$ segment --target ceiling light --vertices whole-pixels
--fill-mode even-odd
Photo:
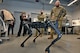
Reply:
[[[53,1],[54,0],[50,0],[49,4],[51,4]]]
[[[79,0],[75,0],[73,1],[66,6],[69,6],[76,2],[77,1]]]

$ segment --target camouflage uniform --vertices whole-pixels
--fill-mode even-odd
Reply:
[[[43,19],[47,17],[43,14],[39,14],[37,17],[39,22],[43,22],[45,20]],[[40,28],[41,34],[42,32],[41,36],[42,36],[44,29],[42,28]],[[37,36],[38,32],[39,31],[36,31],[36,35],[34,36]]]
[[[64,8],[62,6],[56,7],[52,8],[51,13],[51,19],[50,17],[51,21],[55,21],[58,20],[58,29],[61,30],[62,30],[62,24],[63,18],[66,14],[66,12],[65,8]],[[49,38],[53,38],[54,30],[52,28],[50,33],[51,37]],[[57,18],[59,14],[62,9],[64,10],[64,11],[60,18]]]

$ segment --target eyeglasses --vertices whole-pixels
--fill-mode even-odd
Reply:
[[[22,16],[25,17],[27,16]]]

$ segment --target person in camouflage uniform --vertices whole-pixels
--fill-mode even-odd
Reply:
[[[59,30],[62,30],[62,23],[63,19],[66,14],[66,11],[64,7],[62,6],[60,6],[60,1],[58,0],[55,2],[55,7],[53,7],[51,11],[51,13],[50,17],[51,15],[50,20],[54,22],[55,20],[56,22],[55,24],[56,28],[57,26]],[[54,30],[52,29],[51,29],[50,34],[51,36],[47,39],[53,39]],[[62,9],[63,11],[63,13],[60,18],[58,18],[59,14]],[[57,20],[58,21],[56,21],[56,20]]]
[[[46,17],[43,13],[43,11],[41,11],[39,15],[37,17],[39,22],[43,22]],[[42,28],[40,28],[40,30],[42,34],[39,36],[43,37],[42,36],[44,29]],[[35,36],[37,36],[38,32],[37,30]]]

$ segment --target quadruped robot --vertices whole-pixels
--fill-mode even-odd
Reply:
[[[29,35],[21,44],[21,47],[24,47],[24,43],[32,36],[32,32],[31,28],[35,28],[39,33],[39,35],[33,40],[34,44],[36,40],[40,35],[41,33],[39,29],[40,28],[44,28],[51,27],[54,31],[55,29],[55,31],[58,35],[56,39],[52,41],[52,43],[44,50],[49,53],[50,53],[50,52],[49,48],[57,41],[62,37],[62,33],[60,31],[55,25],[56,24],[51,21],[47,20],[44,22],[32,22],[29,24],[24,24],[24,26],[26,26],[27,31],[28,29]]]
[[[39,33],[40,34],[36,37],[35,38],[33,41],[35,44],[36,39],[40,36],[41,32],[40,32],[39,28],[48,28],[49,27],[53,29],[53,31],[54,29],[57,34],[58,35],[56,39],[53,40],[50,44],[45,50],[46,53],[50,53],[50,48],[54,43],[55,45],[55,41],[56,43],[62,36],[62,32],[58,29],[59,28],[55,26],[55,24],[57,21],[57,20],[54,22],[49,20],[50,19],[45,19],[47,20],[43,22],[31,22],[28,24],[25,22],[23,22],[23,25],[26,26],[27,31],[28,29],[29,35],[23,42],[22,42],[20,46],[23,47],[24,47],[24,43],[32,36],[32,32],[31,28],[35,28]],[[57,18],[60,18],[64,11],[62,10],[61,10]]]

